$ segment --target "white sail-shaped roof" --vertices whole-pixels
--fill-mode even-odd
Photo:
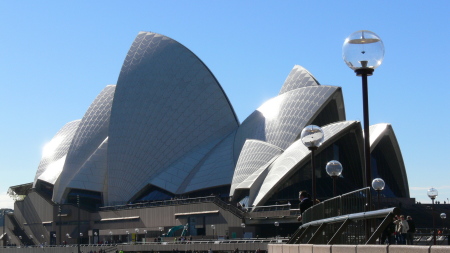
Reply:
[[[279,93],[279,95],[283,94],[289,91],[300,88],[311,86],[315,86],[320,85],[319,83],[310,72],[301,66],[297,65],[296,64],[289,74],[284,83]]]
[[[310,123],[331,100],[339,100],[339,103],[343,103],[342,101],[341,88],[334,86],[309,86],[289,91],[266,102],[246,119],[239,128],[236,137],[235,146],[236,154],[239,154],[242,147],[247,139],[255,139],[267,142],[280,148],[285,149],[291,145],[298,137],[304,127]]]
[[[60,203],[64,194],[67,194],[67,187],[73,179],[80,171],[86,162],[97,150],[105,140],[107,138],[111,108],[112,103],[116,86],[114,85],[107,85],[95,99],[88,109],[81,121],[74,137],[67,155],[63,170],[60,177],[55,184],[53,198],[54,201]],[[93,188],[87,183],[85,189]]]
[[[235,188],[247,179],[251,175],[274,158],[279,155],[284,151],[276,146],[272,145],[268,143],[257,140],[247,140],[245,143],[239,156],[239,159],[236,165],[230,191],[230,196],[233,196]]]
[[[212,148],[237,128],[239,124],[232,108],[223,90],[213,75],[198,57],[181,44],[165,36],[155,33],[141,32],[137,36],[130,49],[125,60],[118,80],[114,102],[112,109],[109,133],[108,162],[108,184],[115,187],[109,188],[107,203],[122,203],[131,198],[144,187],[158,177],[163,180],[169,177],[161,175],[174,164],[194,150],[208,147]],[[197,162],[183,163],[190,166],[183,169],[188,173],[195,168]],[[167,182],[173,190],[175,185],[181,183],[183,178],[179,177],[177,182]]]
[[[63,169],[64,164],[66,159],[66,156],[75,133],[81,120],[76,120],[68,123],[63,126],[52,139],[51,141],[44,146],[42,157],[34,180],[33,187],[36,187],[37,180],[41,180],[49,183],[54,184]]]
[[[265,179],[252,205],[259,205],[271,196],[276,189],[276,186],[285,180],[294,173],[294,169],[299,167],[296,165],[309,159],[310,151],[299,139],[287,149],[279,156],[277,160],[273,162]],[[347,129],[352,129],[355,125],[360,123],[356,121],[343,121],[322,127],[325,135],[324,141],[321,146],[322,149],[333,142],[339,134],[346,132]]]
[[[372,153],[379,145],[388,145],[388,147],[385,146],[380,148],[383,152],[390,165],[390,171],[386,171],[387,169],[382,166],[378,170],[378,176],[383,178],[385,176],[391,175],[395,178],[395,182],[387,182],[387,186],[389,187],[388,183],[393,184],[401,185],[398,190],[402,192],[402,196],[409,197],[409,186],[407,178],[406,168],[404,162],[400,147],[393,129],[392,125],[388,123],[378,123],[380,124],[371,125],[369,129],[370,137],[370,148]],[[386,182],[390,179],[385,178]],[[384,142],[383,140],[388,140]]]

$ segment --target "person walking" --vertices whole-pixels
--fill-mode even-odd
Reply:
[[[303,212],[305,211],[312,206],[313,206],[313,202],[310,197],[309,193],[308,193],[305,191],[300,191],[299,194],[299,198],[300,202],[299,207],[301,216],[298,216],[298,221],[302,221],[302,216]]]
[[[407,216],[407,221],[409,228],[407,232],[407,244],[409,245],[413,245],[414,243],[414,234],[416,230],[415,223],[412,219],[412,217],[411,216]]]
[[[405,219],[404,215],[400,215],[400,222],[398,223],[399,225],[397,228],[397,232],[400,233],[400,237],[399,238],[400,240],[399,244],[406,244],[407,232],[409,230],[409,226],[407,221]]]
[[[382,233],[380,244],[387,244],[389,245],[394,244],[395,238],[394,239],[395,229],[395,218],[393,218],[393,220],[385,229]]]

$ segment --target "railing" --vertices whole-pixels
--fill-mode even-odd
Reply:
[[[215,197],[213,201],[214,203],[223,209],[228,211],[237,217],[242,219],[245,215],[245,212],[234,206],[229,203],[226,202],[217,197]]]
[[[370,188],[368,187],[345,194],[325,201],[315,205],[304,212],[302,216],[303,225],[296,231],[288,243],[299,243],[340,244],[373,244],[392,221],[394,215],[401,211],[397,208],[393,208],[371,211],[368,210],[370,198]]]
[[[262,206],[256,206],[250,209],[248,209],[252,212],[262,212],[273,211],[290,210],[291,206],[291,204],[283,204],[281,205]]]
[[[131,204],[121,205],[111,206],[99,207],[99,211],[123,210],[128,209],[146,208],[151,207],[157,207],[175,205],[190,204],[195,203],[214,202],[217,197],[215,196],[209,196],[205,197],[191,198],[186,198],[167,200],[159,201],[147,202]]]
[[[183,205],[197,203],[204,203],[211,202],[217,205],[223,209],[228,211],[238,217],[243,219],[245,212],[230,204],[222,200],[216,196],[207,196],[205,197],[191,198],[166,200],[162,201],[158,201],[139,203],[123,205],[100,207],[98,211],[105,211],[133,209],[143,208],[156,207],[175,205]]]
[[[317,220],[348,214],[357,213],[367,211],[368,204],[370,199],[370,186],[362,189],[347,193],[324,201],[320,203],[313,206],[304,212],[302,216],[302,222],[307,223],[312,221]]]
[[[286,238],[249,238],[247,239],[234,239],[212,240],[208,240],[176,241],[148,242],[134,242],[126,243],[104,244],[80,244],[80,247],[94,247],[101,248],[104,250],[113,249],[117,249],[117,246],[124,245],[155,245],[175,245],[173,246],[196,244],[248,244],[261,243],[268,244],[281,243],[285,243],[289,240]],[[63,248],[67,247],[70,248],[74,248],[78,246],[77,244],[68,244],[66,245],[31,245],[25,246],[21,245],[15,246],[5,246],[2,248]]]

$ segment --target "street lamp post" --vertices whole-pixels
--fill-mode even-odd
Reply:
[[[136,237],[135,240],[136,244],[138,241],[139,229],[137,228],[135,228]]]
[[[144,235],[145,243],[147,243],[147,239],[146,241],[147,235],[147,230],[144,230]]]
[[[241,226],[243,230],[243,234],[242,238],[245,238],[245,230],[246,224],[245,223],[241,223]]]
[[[187,236],[188,234],[188,224],[187,224],[185,225],[184,226],[184,231],[183,229],[184,233],[184,236]]]
[[[78,222],[77,231],[78,229],[77,237],[78,235],[77,245],[78,253],[81,253],[80,246],[80,239],[81,241],[80,233],[81,235],[80,228],[80,199],[78,194],[77,197],[77,205],[78,209],[77,207],[78,215]]]
[[[331,160],[333,161],[328,162],[326,166],[326,171],[328,175],[332,177],[333,181],[333,196],[334,198],[337,194],[336,187],[336,180],[342,173],[343,169],[342,165],[339,161],[335,160]]]
[[[427,192],[428,197],[432,200],[432,211],[433,229],[433,240],[435,246],[436,244],[436,228],[435,223],[434,206],[434,201],[435,199],[438,195],[438,191],[434,188],[430,188]]]
[[[277,241],[278,237],[278,232],[279,222],[277,221],[275,221],[274,224],[276,230],[275,231],[276,235],[275,238]]]
[[[372,182],[372,187],[376,192],[377,190],[377,209],[380,209],[380,193],[384,188],[385,187],[385,183],[383,179],[379,178],[375,178]]]
[[[319,127],[315,125],[309,125],[304,128],[301,133],[301,140],[304,145],[311,151],[311,155],[312,185],[312,196],[313,204],[317,203],[316,202],[316,185],[315,164],[314,153],[322,143],[324,139],[324,134],[323,130]]]
[[[5,235],[5,227],[6,227],[5,223],[5,219],[6,209],[3,209],[3,235]],[[3,236],[2,239],[2,246],[6,246],[5,243],[6,237]]]
[[[213,239],[215,239],[215,225],[211,225],[211,229],[213,230]]]
[[[446,234],[445,233],[445,225],[446,213],[441,213],[440,216],[442,220],[442,235]],[[450,246],[450,242],[449,240],[449,244]],[[450,240],[450,238],[447,239]]]
[[[344,42],[342,50],[343,58],[345,62],[351,69],[355,71],[356,75],[362,77],[363,108],[364,122],[364,147],[365,169],[365,187],[369,187],[371,180],[370,144],[369,127],[369,109],[368,98],[367,77],[372,75],[375,69],[382,63],[384,56],[384,46],[380,37],[371,31],[361,30],[351,34]]]
[[[61,233],[62,225],[62,219],[61,221],[62,217],[62,211],[61,204],[59,204],[58,207],[59,228],[59,236],[58,234],[59,240],[59,245],[62,245],[62,237]]]
[[[164,228],[163,227],[159,227],[160,235],[160,239],[162,242],[162,232]]]
[[[126,231],[127,237],[127,244],[129,244],[129,231]]]
[[[367,77],[373,75],[374,70],[382,63],[384,56],[384,46],[380,37],[371,31],[361,30],[351,34],[350,36],[345,39],[342,49],[342,55],[344,60],[348,67],[355,71],[356,75],[362,78],[363,107],[364,129],[364,149],[365,171],[365,177],[364,186],[369,188],[372,176],[371,173],[370,148],[369,117],[369,110]],[[370,221],[366,219],[366,239],[370,238]],[[367,211],[371,211],[371,198],[368,198]]]

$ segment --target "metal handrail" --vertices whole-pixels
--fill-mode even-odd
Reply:
[[[361,220],[370,219],[383,218],[387,215],[391,213],[398,214],[400,214],[400,209],[396,207],[392,207],[394,208],[389,208],[380,210],[365,212],[350,214],[333,217],[323,219],[309,222],[299,227],[319,226],[323,224],[330,224],[334,223],[343,222],[348,219],[349,220]]]

